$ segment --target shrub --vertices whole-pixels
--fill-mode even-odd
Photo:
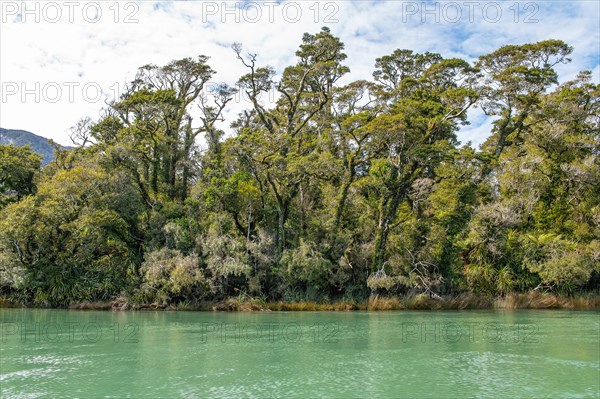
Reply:
[[[282,269],[282,277],[287,284],[293,286],[299,285],[304,286],[309,290],[314,289],[318,291],[324,290],[328,288],[333,266],[331,262],[324,257],[316,248],[314,243],[301,240],[299,246],[294,249],[284,251],[282,258],[280,262]]]
[[[148,254],[140,269],[143,277],[143,281],[141,289],[142,300],[161,305],[165,305],[172,302],[192,298],[196,299],[204,295],[206,291],[206,281],[204,277],[203,272],[199,267],[199,260],[197,255],[193,254],[184,257],[178,250],[173,250],[164,248]]]

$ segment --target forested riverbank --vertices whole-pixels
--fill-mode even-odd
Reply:
[[[75,149],[57,149],[55,161],[41,169],[39,156],[27,149],[0,145],[0,297],[4,303],[57,307],[110,304],[110,308],[143,308],[249,310],[295,310],[523,308],[597,308],[600,282],[600,87],[585,70],[574,80],[561,83],[554,67],[568,61],[573,48],[559,40],[505,46],[472,62],[400,49],[375,61],[372,81],[351,81],[343,43],[325,27],[320,33],[304,35],[293,64],[279,72],[268,66],[268,54],[252,54],[236,43],[230,55],[248,71],[232,86],[211,83],[215,73],[207,56],[176,60],[164,66],[144,65],[120,97],[109,105],[98,120],[83,119],[71,130]],[[494,119],[487,141],[478,149],[458,142],[456,134],[476,107]],[[249,104],[225,133],[221,124],[228,106],[242,98]]]

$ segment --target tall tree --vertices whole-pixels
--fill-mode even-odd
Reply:
[[[482,107],[488,115],[497,117],[491,137],[487,140],[486,147],[498,158],[506,145],[520,140],[527,129],[525,122],[528,116],[539,104],[540,94],[544,93],[551,85],[557,83],[557,74],[553,67],[560,63],[570,62],[569,56],[572,52],[573,48],[559,40],[547,40],[531,44],[517,45],[507,45],[487,55],[481,56],[476,65],[483,73],[483,79],[481,87],[482,95]]]
[[[302,182],[312,177],[322,177],[323,173],[311,167],[318,138],[314,125],[314,118],[330,104],[333,87],[336,81],[349,70],[340,63],[347,57],[343,52],[344,44],[331,34],[328,28],[324,28],[317,35],[305,34],[297,54],[297,65],[287,67],[283,72],[282,78],[278,82],[274,81],[274,71],[268,67],[257,67],[255,53],[246,60],[242,55],[241,45],[235,45],[234,49],[238,57],[250,72],[242,77],[238,83],[252,101],[254,114],[261,126],[255,130],[250,123],[242,129],[239,139],[242,154],[251,164],[261,182],[259,186],[268,188],[275,199],[277,216],[276,229],[276,239],[278,251],[282,254],[288,241],[286,234],[286,223],[289,217],[292,203],[301,190]],[[267,93],[274,87],[280,95],[274,109],[267,109],[261,102],[261,94]]]
[[[373,258],[373,267],[377,269],[382,268],[386,259],[386,247],[389,234],[394,225],[401,202],[406,200],[411,186],[418,178],[433,178],[435,173],[435,165],[440,162],[444,154],[456,141],[455,133],[460,125],[466,123],[466,111],[477,101],[477,93],[472,86],[475,70],[467,62],[457,59],[448,59],[431,64],[427,69],[415,68],[412,75],[407,76],[399,84],[400,89],[406,83],[412,87],[409,91],[401,94],[398,100],[391,104],[388,111],[374,119],[368,126],[383,143],[385,156],[378,159],[371,168],[371,176],[384,188],[379,199],[378,221]],[[404,62],[413,65],[421,63],[422,55],[402,53]],[[426,59],[439,59],[434,55],[428,54]],[[412,62],[406,61],[407,56],[414,58]]]

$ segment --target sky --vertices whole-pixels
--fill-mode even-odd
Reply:
[[[340,83],[361,79],[371,79],[375,59],[399,49],[436,52],[447,58],[458,57],[474,62],[478,56],[491,52],[504,45],[559,39],[574,47],[571,63],[557,66],[561,82],[573,79],[580,70],[593,70],[593,80],[600,83],[600,0],[564,1],[559,0],[545,1],[325,1],[166,1],[0,1],[0,128],[27,130],[65,145],[70,145],[69,129],[85,116],[97,120],[106,103],[119,95],[126,83],[134,78],[137,68],[147,64],[165,65],[171,60],[202,55],[210,56],[209,65],[217,71],[209,85],[223,82],[233,85],[245,71],[230,46],[235,42],[241,43],[246,51],[258,54],[258,64],[272,66],[279,72],[296,61],[294,54],[305,32],[316,33],[325,25],[345,43],[346,63],[352,71]],[[470,125],[459,131],[459,139],[477,146],[484,141],[491,129],[491,121],[477,108],[469,113]],[[226,130],[237,114],[251,105],[244,96],[238,95],[227,109],[222,127]]]

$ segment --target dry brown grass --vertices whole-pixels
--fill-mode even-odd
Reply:
[[[502,297],[494,297],[469,293],[439,298],[432,298],[426,295],[420,295],[404,297],[391,297],[373,296],[364,302],[346,301],[341,301],[330,303],[322,303],[311,301],[289,302],[280,301],[272,302],[266,302],[262,300],[236,297],[217,302],[211,301],[205,301],[165,306],[149,305],[134,305],[124,297],[120,297],[111,302],[85,302],[71,305],[68,309],[81,310],[149,310],[199,311],[247,312],[260,311],[352,311],[356,310],[381,311],[410,310],[456,310],[479,309],[600,309],[600,294],[592,293],[569,297],[554,294],[538,292],[512,293]],[[25,306],[9,301],[4,297],[0,297],[0,308],[21,307]]]
[[[0,296],[0,308],[17,308],[22,307],[24,306],[13,302],[9,300],[5,297],[4,296]]]
[[[457,296],[452,297],[448,297],[445,301],[445,309],[452,310],[482,309],[488,309],[493,307],[493,300],[491,297],[484,295],[477,295],[465,293]]]
[[[331,303],[320,303],[311,301],[289,302],[280,301],[276,302],[273,302],[266,305],[270,310],[277,311],[344,311],[359,310],[359,304],[348,301],[342,301]]]
[[[451,297],[433,298],[423,295],[401,298],[393,297],[389,298],[376,296],[369,299],[366,306],[366,310],[380,311],[399,310],[457,310],[480,309],[595,309],[600,308],[600,296],[592,294],[568,297],[544,293],[530,292],[528,293],[515,293],[500,297],[493,297],[485,295],[478,295],[466,293]]]
[[[571,299],[570,304],[573,309],[600,309],[600,295],[590,295],[588,296],[579,296]]]
[[[396,297],[390,297],[392,298],[375,296],[368,299],[366,310],[373,311],[380,311],[401,310],[406,309],[403,303]]]
[[[537,292],[529,292],[527,293],[515,293],[509,294],[502,298],[497,299],[494,307],[500,309],[593,309],[600,308],[600,296],[590,294],[571,297],[558,296],[554,294]]]
[[[419,295],[401,298],[395,297],[378,297],[380,296],[371,297],[368,301],[366,309],[377,311],[400,310],[452,310],[475,309],[488,309],[492,307],[492,301],[489,297],[485,297],[466,294],[462,294],[454,297],[433,298],[426,295]]]
[[[237,298],[229,298],[225,300],[217,303],[212,306],[212,310],[215,311],[241,312],[262,311],[269,310],[263,303],[259,301],[247,300],[241,301]]]

